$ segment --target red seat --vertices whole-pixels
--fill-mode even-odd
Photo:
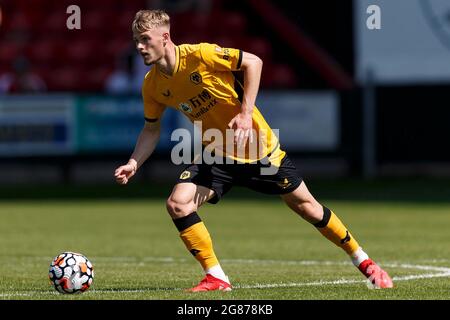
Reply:
[[[238,12],[225,12],[217,12],[216,14],[209,15],[208,28],[213,30],[216,35],[222,36],[220,35],[236,36],[245,35],[247,32],[247,19],[242,13]],[[214,26],[214,28],[211,27]]]
[[[84,80],[80,77],[81,73],[78,68],[74,67],[65,67],[53,70],[48,75],[48,86],[49,90],[58,91],[64,91],[68,92],[79,91],[79,90]]]
[[[128,34],[131,39],[132,35],[132,23],[134,19],[136,12],[137,11],[131,10],[126,10],[128,11],[118,12],[117,14],[114,22],[111,23],[115,26],[114,27],[115,31],[119,33],[121,35],[126,35]]]
[[[114,38],[107,42],[104,48],[104,53],[109,57],[117,57],[121,55],[128,50],[133,50],[134,48],[134,44],[132,38],[125,38],[122,37],[118,38]]]
[[[203,41],[208,41],[213,33],[214,35],[214,30],[212,30],[210,17],[204,14],[188,12],[189,13],[182,13],[178,14],[171,19],[171,33],[174,37],[178,38],[187,39],[191,43],[197,43]]]
[[[91,33],[92,32],[99,32],[103,27],[106,23],[106,21],[104,21],[104,16],[102,12],[96,11],[89,11],[84,14],[83,13],[82,22],[82,26],[81,26],[83,30]]]
[[[0,42],[0,60],[1,64],[12,64],[13,60],[18,56],[24,53],[22,46],[14,41],[4,41]]]
[[[72,5],[76,5],[80,7],[81,11],[83,11],[83,8],[86,8],[86,5],[94,1],[79,0],[75,1],[71,0],[46,0],[50,5],[49,7],[53,9],[54,12],[63,12],[65,17],[66,15],[67,17],[66,10],[67,8]]]
[[[90,38],[79,38],[67,44],[65,48],[65,56],[68,63],[84,63],[88,62],[90,58],[94,58],[98,55],[102,55],[100,51],[94,50],[95,46],[95,40]]]
[[[15,12],[8,15],[7,13],[3,13],[4,20],[5,26],[9,31],[18,30],[30,30],[33,24],[33,22],[31,18],[24,12]]]
[[[55,91],[76,92],[84,92],[103,91],[104,83],[112,70],[110,66],[101,66],[92,69],[90,68],[77,65],[79,66],[68,66],[56,69],[51,71],[47,69],[38,69],[38,72],[47,82],[49,90]]]
[[[117,16],[117,13],[109,10],[96,10],[90,10],[84,14],[83,14],[81,22],[81,26],[82,30],[91,34],[96,33],[100,36],[105,37],[105,34],[100,33],[109,33],[111,29],[111,23],[115,24],[115,20]]]
[[[66,24],[68,15],[64,13],[62,13],[57,11],[53,11],[47,15],[45,19],[41,22],[41,26],[40,29],[48,35],[61,34],[63,30],[67,30],[67,28]]]
[[[103,91],[105,82],[107,78],[110,74],[112,72],[112,68],[100,66],[100,67],[96,68],[92,70],[89,70],[89,73],[87,74],[88,86],[85,90],[90,91]]]
[[[56,63],[65,58],[62,55],[63,49],[62,44],[56,41],[49,39],[41,39],[43,40],[36,41],[30,44],[27,48],[26,52],[32,62],[37,63],[46,63],[51,64]]]
[[[271,62],[272,58],[272,47],[270,43],[265,38],[259,37],[247,37],[246,41],[243,43],[241,49],[248,52],[256,55],[261,58],[264,62]]]
[[[136,12],[139,10],[146,9],[150,9],[152,8],[147,8],[149,0],[136,0],[130,1],[116,0],[117,2],[118,8],[122,11],[132,11]]]
[[[124,2],[123,0],[97,0],[95,1],[89,0],[90,5],[94,6],[96,9],[105,10],[114,10],[115,12],[119,12],[120,9],[121,11],[121,7]]]
[[[286,64],[279,63],[273,64],[264,64],[261,81],[261,87],[268,89],[288,89],[295,88],[298,84],[298,77],[293,68]]]
[[[238,36],[246,32],[247,25],[247,21],[244,15],[238,12],[228,12],[218,11],[208,15],[198,12],[186,12],[173,14],[171,17],[171,33],[174,39],[178,43],[186,42],[187,43],[195,43],[207,41],[212,42],[212,39],[217,36]],[[122,16],[120,24],[124,27],[125,20]]]

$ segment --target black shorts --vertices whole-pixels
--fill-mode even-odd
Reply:
[[[281,162],[280,166],[274,175],[268,175],[267,172],[271,168],[270,164],[262,164],[261,162],[249,164],[240,164],[236,163],[232,164],[192,164],[186,167],[179,177],[177,183],[184,183],[189,182],[197,185],[206,187],[214,191],[215,195],[207,202],[215,204],[234,186],[241,186],[249,188],[255,191],[267,194],[285,194],[293,191],[301,184],[302,179],[299,175],[295,166],[286,155]]]

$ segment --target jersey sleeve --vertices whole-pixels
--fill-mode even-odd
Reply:
[[[144,117],[145,121],[150,122],[155,122],[159,120],[163,113],[166,107],[163,104],[159,103],[152,98],[150,94],[150,90],[147,83],[144,80],[144,83],[142,87],[142,93],[144,108]]]
[[[203,61],[209,66],[218,71],[235,71],[240,69],[241,65],[243,52],[239,49],[229,48],[223,48],[215,44],[201,43],[200,50]]]

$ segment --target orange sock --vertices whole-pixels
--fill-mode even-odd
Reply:
[[[206,227],[196,212],[195,212],[187,216],[173,220],[180,233],[180,236],[186,247],[191,253],[200,263],[205,271],[219,264],[218,260],[214,252],[211,237]]]
[[[323,207],[324,211],[323,220],[313,225],[319,230],[319,232],[329,240],[345,251],[348,255],[352,255],[359,247],[358,243],[340,220],[330,209]]]

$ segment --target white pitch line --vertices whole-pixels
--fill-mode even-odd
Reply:
[[[263,259],[220,259],[224,263],[251,264],[272,264],[295,265],[352,265],[351,261],[331,261],[309,260],[285,260]],[[193,259],[168,257],[154,257],[150,256],[142,257],[127,256],[107,257],[92,257],[91,261],[95,263],[96,261],[101,262],[124,263],[160,262],[163,263],[176,263],[190,261]],[[450,267],[445,267],[422,265],[407,264],[399,262],[393,262],[389,263],[384,263],[379,265],[383,267],[397,267],[408,269],[415,269],[433,271],[450,272]],[[19,258],[39,260],[51,261],[50,257],[41,257],[19,257]],[[450,260],[443,259],[441,260],[424,260],[431,262],[450,262]],[[18,257],[2,257],[4,258],[13,259],[13,258],[18,259]]]
[[[450,272],[450,268],[446,267],[435,266],[419,265],[408,264],[400,263],[389,263],[387,264],[383,264],[383,266],[386,266],[395,268],[414,269],[430,271],[437,271],[441,272],[448,273]]]
[[[361,283],[366,283],[369,281],[365,280],[341,279],[342,280],[324,281],[319,281],[300,283],[291,283],[269,284],[241,285],[234,286],[234,288],[248,289],[280,288],[296,287],[311,286],[336,285],[348,284]],[[393,281],[405,281],[419,279],[425,279],[441,277],[450,277],[450,271],[445,273],[435,274],[409,275],[405,276],[393,277]]]

